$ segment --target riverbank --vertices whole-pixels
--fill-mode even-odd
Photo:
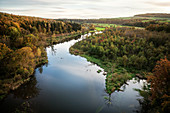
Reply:
[[[128,85],[125,84],[121,87],[119,92],[115,91],[110,96],[106,91],[106,86],[105,84],[106,76],[103,75],[104,70],[95,64],[88,61],[82,57],[73,55],[69,53],[69,48],[76,43],[84,39],[87,35],[86,34],[77,40],[73,40],[66,42],[47,47],[46,48],[48,59],[48,64],[40,67],[36,69],[34,75],[32,76],[30,81],[15,90],[10,92],[1,102],[1,110],[5,112],[22,111],[31,112],[28,110],[32,110],[36,112],[46,112],[44,111],[51,112],[78,112],[76,113],[82,112],[87,113],[96,112],[100,109],[101,113],[124,112],[130,113],[140,106],[137,99],[142,97],[138,97],[138,93],[132,88],[138,88],[140,89],[143,83],[142,80],[138,80],[133,79],[127,82]],[[97,70],[101,70],[103,72],[98,73]],[[129,105],[136,105],[133,107],[129,107]],[[118,109],[122,107],[124,109]],[[26,106],[28,105],[31,107]],[[82,104],[78,103],[84,103]]]
[[[50,44],[56,44],[61,43],[72,40],[72,39],[76,39],[80,37],[82,34],[83,33],[78,32],[80,33],[69,34],[71,33],[67,34],[69,33],[65,34],[54,35],[49,39],[46,41]],[[55,36],[56,36],[56,37],[55,38]]]
[[[80,56],[85,58],[89,61],[96,64],[102,68],[104,69],[103,75],[107,74],[106,77],[106,83],[105,81],[106,87],[106,92],[109,94],[113,93],[116,90],[120,90],[119,88],[124,84],[126,84],[126,81],[131,79],[137,75],[135,74],[143,74],[141,73],[143,72],[132,69],[131,70],[126,68],[121,67],[119,66],[118,68],[114,62],[107,60],[104,61],[93,57],[78,49],[74,48],[74,44],[69,50],[71,54],[77,55],[81,55]]]
[[[45,50],[45,47],[55,44],[60,43],[74,39],[76,39],[80,37],[81,33],[79,32],[72,34],[70,33],[55,35],[49,36],[45,36],[48,37],[46,41],[43,43],[42,44],[43,48],[42,46],[40,50],[39,48],[40,53],[41,54],[37,56],[39,57],[34,56],[37,57],[31,60],[33,60],[37,63],[36,64],[28,67],[31,67],[29,68],[28,69],[24,71],[23,69],[23,73],[25,73],[23,74],[28,73],[25,77],[22,77],[22,73],[20,76],[20,74],[16,75],[12,78],[4,79],[0,80],[0,100],[1,100],[12,90],[14,90],[21,86],[23,84],[29,81],[34,72],[34,70],[38,67],[47,63],[48,63],[48,59],[47,54]]]
[[[71,47],[70,48],[69,50],[71,54],[78,55],[83,57],[87,59],[87,60],[96,64],[102,68],[104,69],[103,75],[106,75],[106,83],[105,81],[106,87],[106,91],[109,95],[110,94],[117,90],[119,91],[121,86],[124,84],[126,84],[126,81],[131,79],[135,77],[138,77],[140,79],[146,79],[146,71],[144,70],[138,70],[134,68],[131,67],[131,68],[121,66],[117,65],[115,61],[108,59],[104,59],[94,58],[96,57],[91,55],[87,52],[85,52],[79,48],[81,47],[79,46],[85,46],[83,45],[82,45],[81,41],[79,42],[78,42]],[[87,39],[83,40],[82,41],[87,41],[85,40]],[[97,71],[100,72],[100,71],[101,70]]]

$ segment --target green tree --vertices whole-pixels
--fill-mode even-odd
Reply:
[[[20,33],[16,27],[9,27],[8,32],[11,40],[15,41],[17,37],[21,36],[20,35]]]
[[[125,54],[123,57],[123,65],[126,67],[127,66],[128,58]]]
[[[95,28],[96,27],[92,24],[90,24],[89,28],[90,30],[94,30]]]

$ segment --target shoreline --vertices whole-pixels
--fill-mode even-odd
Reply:
[[[4,99],[9,93],[11,91],[15,90],[21,86],[23,84],[27,83],[33,75],[35,71],[35,69],[41,66],[46,64],[47,62],[48,64],[48,58],[46,57],[47,58],[43,59],[39,62],[38,62],[34,68],[33,74],[32,72],[28,77],[28,78],[23,79],[16,81],[12,80],[14,79],[14,77],[9,79],[5,79],[0,81],[1,83],[1,85],[6,86],[4,89],[1,89],[0,96],[0,101]],[[75,34],[67,36],[67,35],[64,36],[60,36],[60,39],[56,42],[54,42],[51,44],[46,41],[48,44],[43,46],[45,48],[52,45],[61,43],[72,40],[73,39],[78,39],[79,35],[80,37],[82,33],[75,33]],[[2,83],[3,82],[7,80],[11,82],[7,83]],[[58,37],[54,37],[57,39],[58,39]],[[62,38],[63,37],[65,38]]]
[[[110,94],[117,90],[119,91],[121,86],[124,84],[126,84],[127,80],[131,80],[132,78],[136,77],[140,79],[145,79],[147,78],[143,75],[141,75],[142,71],[143,70],[136,70],[136,72],[132,72],[128,69],[120,66],[116,66],[116,63],[113,62],[108,60],[104,61],[103,61],[100,59],[98,59],[92,56],[90,56],[81,50],[78,49],[73,46],[77,43],[75,43],[74,45],[69,48],[69,52],[72,54],[77,56],[78,55],[87,59],[87,61],[89,61],[96,64],[100,67],[104,69],[103,75],[106,75],[106,91],[109,95]],[[80,42],[76,42],[78,43]],[[141,76],[138,76],[139,75]]]

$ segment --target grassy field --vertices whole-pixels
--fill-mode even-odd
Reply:
[[[125,26],[114,24],[109,24],[95,23],[90,23],[94,25],[95,25],[95,29],[98,31],[102,31],[105,30],[105,27],[132,27],[134,26]],[[135,27],[137,29],[143,29],[145,28],[139,27]]]
[[[100,27],[96,27],[94,28],[98,31],[102,31],[106,29],[101,27]]]
[[[164,23],[169,22],[170,22],[170,18],[166,18],[154,17],[122,17],[120,18],[113,18],[116,19],[142,19],[142,22],[148,22],[153,20]],[[99,31],[101,31],[105,30],[106,27],[134,27],[136,29],[145,29],[143,27],[139,27],[129,26],[125,26],[116,24],[112,24],[98,23],[87,23],[89,24],[93,24],[94,25],[96,30]]]
[[[169,22],[170,24],[170,18],[166,18],[156,17],[139,17],[135,16],[137,17],[127,17],[113,18],[113,20],[116,19],[120,19],[118,20],[122,19],[122,22],[124,20],[133,19],[131,20],[135,19],[139,19],[143,22],[148,22],[154,20],[158,22],[166,23]],[[86,23],[89,24],[93,24],[94,25],[96,30],[98,31],[102,31],[105,30],[106,27],[134,27],[136,29],[145,29],[142,27],[138,27],[130,26],[126,26],[117,24],[113,24],[99,23]]]
[[[166,20],[170,20],[170,18],[157,17],[133,17],[133,19],[147,19],[152,20],[150,19],[155,20],[160,20],[165,19]]]
[[[92,23],[93,25],[98,26],[109,27],[114,26],[117,27],[122,25],[112,24],[108,24],[96,23]]]
[[[170,20],[168,19],[164,20],[157,20],[155,21],[166,23],[166,22],[170,22]],[[141,22],[148,22],[152,20],[155,20],[153,19],[147,19],[149,20],[144,20]]]

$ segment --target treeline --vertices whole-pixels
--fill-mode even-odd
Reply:
[[[163,31],[169,33],[170,33],[170,23],[166,24],[150,24],[150,25],[146,27],[146,30],[152,31],[156,31],[160,32]]]
[[[6,94],[10,89],[14,89],[16,88],[25,81],[28,80],[30,75],[32,75],[36,66],[44,63],[48,62],[47,57],[47,55],[44,47],[54,43],[53,42],[61,41],[66,40],[66,38],[61,39],[63,38],[62,37],[58,38],[57,36],[59,35],[63,36],[67,35],[66,37],[71,38],[72,35],[75,35],[76,32],[80,32],[81,28],[81,24],[67,22],[57,21],[53,19],[46,19],[34,17],[24,16],[20,16],[9,14],[4,13],[0,13],[0,65],[1,63],[0,70],[0,97],[4,94]]]
[[[170,33],[170,23],[161,23],[157,21],[151,20],[152,21],[145,22],[139,21],[141,22],[131,22],[122,24],[122,25],[131,26],[139,27],[143,27],[147,30],[152,31],[156,31],[160,32],[163,31],[169,33]]]
[[[139,22],[143,20],[147,20],[145,19],[131,18],[107,18],[109,19],[105,18],[107,19],[104,18],[102,19],[65,19],[62,21],[67,21],[81,23],[98,23],[113,24],[117,24],[121,25],[126,23],[135,22]]]
[[[146,22],[139,21],[126,23],[122,24],[123,25],[129,26],[142,27],[146,27],[152,24],[158,24],[158,22],[153,20]]]
[[[139,14],[134,16],[137,17],[155,17],[166,18],[170,18],[170,14],[166,13],[147,13],[145,14]]]
[[[166,20],[170,18],[170,14],[158,13],[149,13],[147,14],[142,14],[136,15],[133,17],[117,18],[108,18],[92,19],[63,19],[62,21],[78,22],[79,23],[99,23],[112,24],[127,25],[139,27],[145,27],[151,24],[154,24],[156,21],[156,23],[160,21],[165,21],[164,24],[165,22],[166,24]],[[158,17],[158,19],[156,18],[153,17]],[[147,17],[149,18],[144,18],[146,17]],[[143,18],[141,18],[142,16]],[[150,22],[147,22],[148,21]]]
[[[156,20],[149,20],[145,22],[145,19],[81,19],[83,20],[79,19],[75,19],[71,20],[66,20],[68,21],[72,21],[80,23],[96,23],[111,24],[117,24],[127,26],[142,27],[146,29],[147,30],[152,31],[156,31],[160,32],[163,31],[169,33],[170,33],[170,23],[168,22],[160,22]]]
[[[36,18],[37,17],[20,16],[12,15],[4,13],[0,13],[0,34],[1,38],[0,42],[2,42],[9,46],[10,48],[11,44],[14,48],[15,46],[16,48],[15,41],[18,41],[20,37],[24,38],[19,40],[25,42],[26,38],[29,37],[30,34],[36,35],[40,33],[44,33],[47,35],[66,33],[70,33],[74,31],[81,30],[81,26],[79,24],[73,23],[63,22],[50,19]],[[20,46],[26,46],[24,45],[17,45]]]
[[[159,31],[157,32],[164,31],[168,33],[170,33],[170,24],[169,22],[170,14],[158,13],[149,13],[147,14],[142,14],[136,15],[133,17],[117,18],[108,18],[92,19],[64,19],[61,21],[70,22],[75,22],[83,24],[88,23],[94,23],[111,24],[115,24],[127,26],[142,27],[146,29],[146,30],[155,31]]]

